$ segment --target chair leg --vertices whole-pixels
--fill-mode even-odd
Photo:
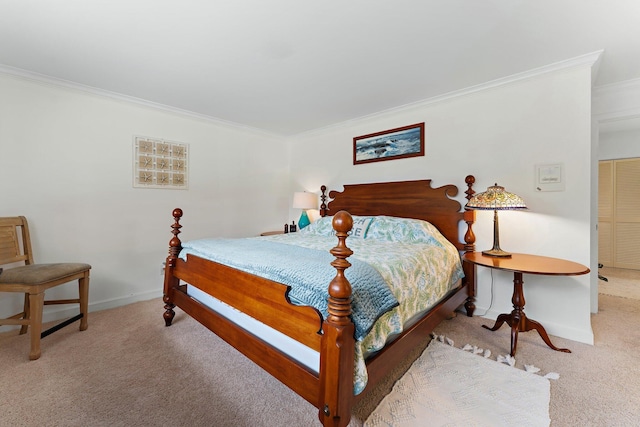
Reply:
[[[31,347],[29,357],[31,360],[35,360],[39,358],[41,354],[40,344],[42,328],[42,324],[44,300],[44,292],[36,294],[29,294],[29,303],[30,307],[29,316],[29,323],[31,327]]]
[[[29,319],[30,317],[29,302],[29,294],[25,292],[24,297],[23,318],[24,319]],[[28,325],[24,324],[26,325],[22,325],[19,334],[21,335],[25,334],[28,330]]]
[[[84,278],[79,279],[79,292],[80,308],[80,312],[82,315],[80,322],[79,330],[82,331],[86,330],[88,327],[88,303],[89,281],[89,274],[88,271]]]

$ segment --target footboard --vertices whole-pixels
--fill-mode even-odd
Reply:
[[[182,210],[176,208],[173,212],[172,238],[165,268],[164,291],[165,325],[170,326],[174,318],[176,305],[319,409],[320,419],[324,425],[345,425],[349,422],[353,397],[353,380],[355,349],[354,326],[350,318],[351,310],[351,287],[343,272],[351,264],[345,259],[353,253],[346,245],[346,238],[352,227],[352,217],[346,212],[337,213],[333,221],[339,244],[330,251],[337,258],[332,263],[337,272],[329,287],[328,317],[323,323],[321,314],[311,307],[292,305],[287,296],[288,286],[189,254],[186,261],[178,257],[182,246],[179,238]],[[187,286],[193,286],[236,309],[320,353],[319,373],[315,372],[273,346],[188,295]]]

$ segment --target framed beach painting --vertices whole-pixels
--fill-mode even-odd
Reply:
[[[424,123],[415,124],[374,133],[353,138],[353,165],[373,162],[420,156],[424,156],[425,152],[424,133]]]

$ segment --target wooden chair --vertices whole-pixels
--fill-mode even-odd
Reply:
[[[0,272],[0,292],[19,292],[24,293],[24,308],[22,312],[5,319],[0,319],[0,325],[22,325],[20,334],[24,334],[31,327],[31,341],[29,359],[34,360],[41,356],[40,339],[80,319],[79,330],[87,330],[89,273],[91,268],[90,264],[75,263],[35,264],[32,252],[30,237],[27,221],[25,217],[0,217],[0,266],[5,266]],[[51,304],[79,304],[80,314],[42,332],[43,306]],[[44,301],[44,293],[48,289],[74,280],[78,280],[79,286],[79,298],[75,299],[55,300]]]

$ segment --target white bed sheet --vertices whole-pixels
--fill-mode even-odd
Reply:
[[[218,313],[229,320],[278,349],[303,365],[307,367],[317,374],[319,373],[320,359],[320,353],[259,321],[231,306],[215,298],[201,290],[195,286],[187,284],[187,294]],[[415,324],[428,310],[428,309],[414,315],[403,325],[403,329],[406,330]],[[392,334],[387,339],[387,344],[395,340],[400,334]],[[372,354],[365,354],[365,360]]]
[[[280,350],[297,361],[310,369],[317,374],[319,373],[320,359],[320,353],[278,331],[221,301],[192,285],[187,285],[187,294],[239,326]]]

